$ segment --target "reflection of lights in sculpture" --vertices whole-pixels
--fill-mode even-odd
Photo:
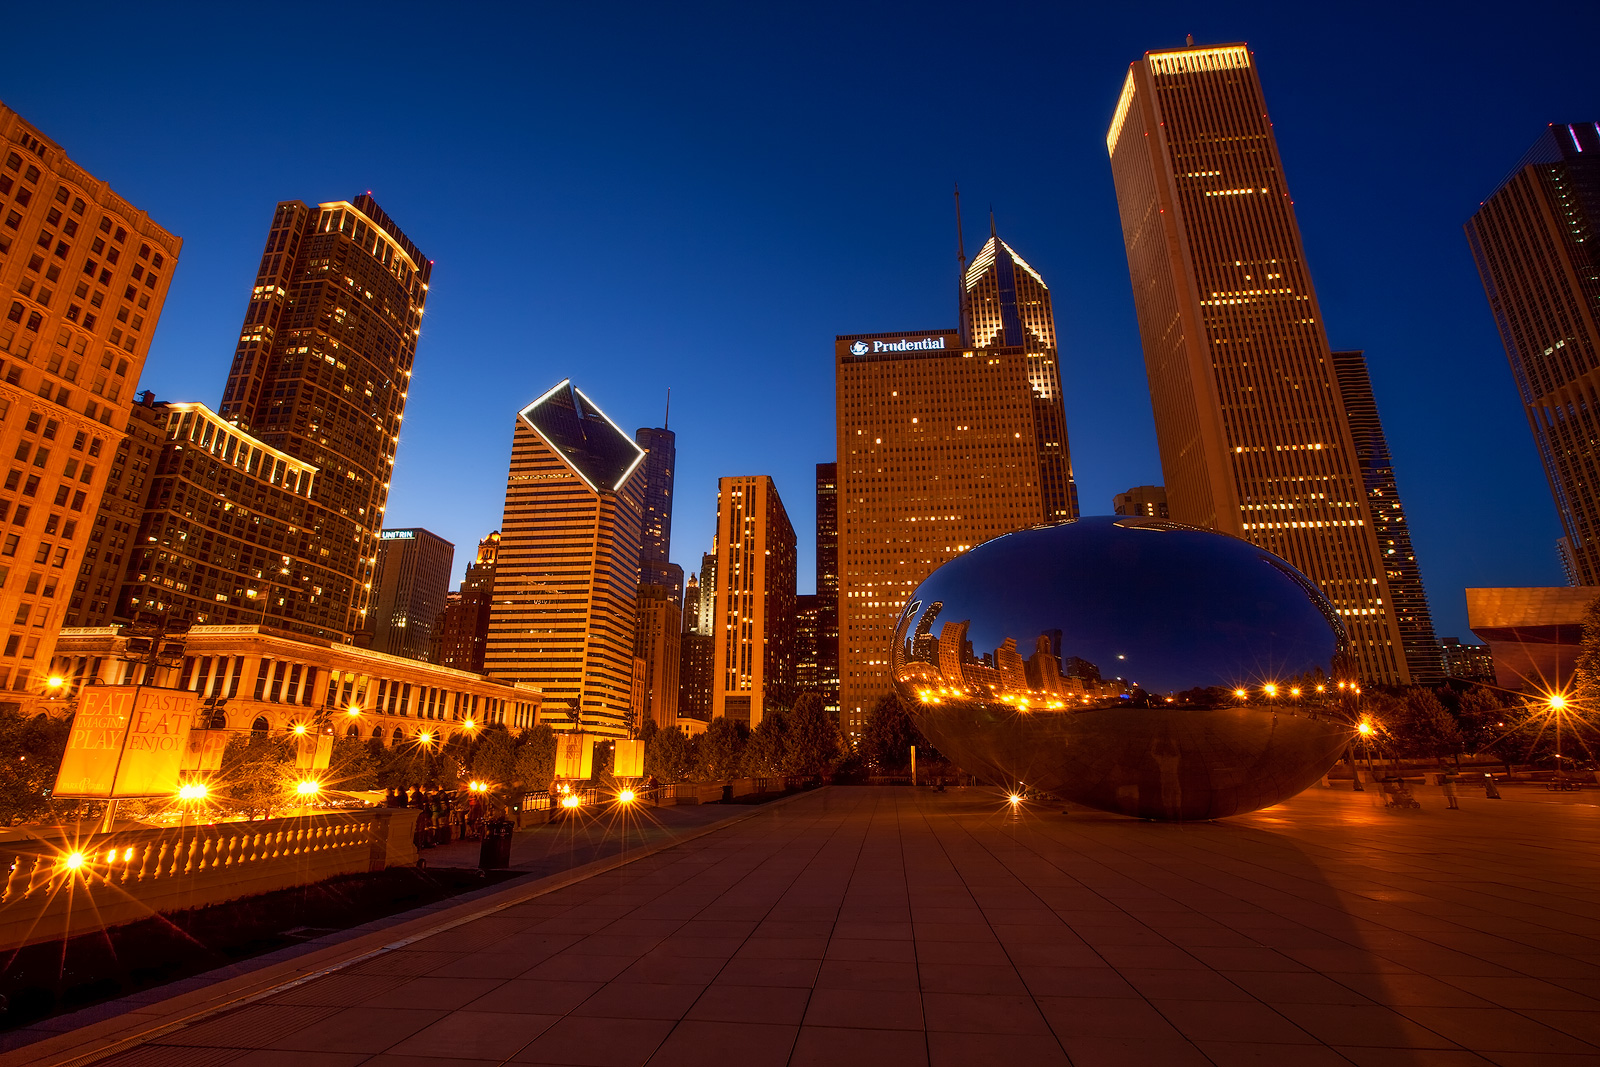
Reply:
[[[1037,528],[999,537],[941,566],[914,592],[901,617],[890,653],[894,681],[931,742],[966,770],[1108,810],[1153,818],[1214,818],[1275,804],[1317,780],[1333,765],[1353,735],[1340,695],[1360,693],[1345,673],[1344,632],[1336,612],[1311,582],[1281,559],[1245,541],[1160,520],[1095,518]],[[1138,665],[1136,679],[1117,676],[1124,663]]]

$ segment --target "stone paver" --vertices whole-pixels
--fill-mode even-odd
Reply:
[[[404,946],[101,1061],[109,1067],[358,1067],[448,1067],[453,1064],[733,1065],[1214,1064],[1503,1065],[1600,1063],[1600,809],[1583,797],[1562,804],[1466,798],[1464,811],[1385,812],[1368,796],[1319,788],[1269,811],[1210,824],[1160,825],[1030,803],[1014,814],[987,792],[831,788],[672,849]]]

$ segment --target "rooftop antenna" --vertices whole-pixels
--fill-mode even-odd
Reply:
[[[666,405],[662,429],[665,430],[669,427],[670,409],[670,387],[667,388]]]
[[[954,189],[955,208],[958,244],[958,328],[964,346],[967,340],[967,326],[965,310],[964,283],[966,267],[959,198],[959,183],[957,182]]]
[[[994,212],[991,206],[990,213],[991,229],[991,239],[997,238]]]

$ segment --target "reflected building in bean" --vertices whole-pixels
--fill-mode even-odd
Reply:
[[[930,742],[963,767],[1008,787],[1044,790],[1093,807],[1149,818],[1209,819],[1263,807],[1291,796],[1325,774],[1350,741],[1355,677],[1339,615],[1310,580],[1282,559],[1239,539],[1158,519],[1096,518],[1043,526],[1001,536],[943,565],[919,586],[899,617],[891,653],[895,683]]]

